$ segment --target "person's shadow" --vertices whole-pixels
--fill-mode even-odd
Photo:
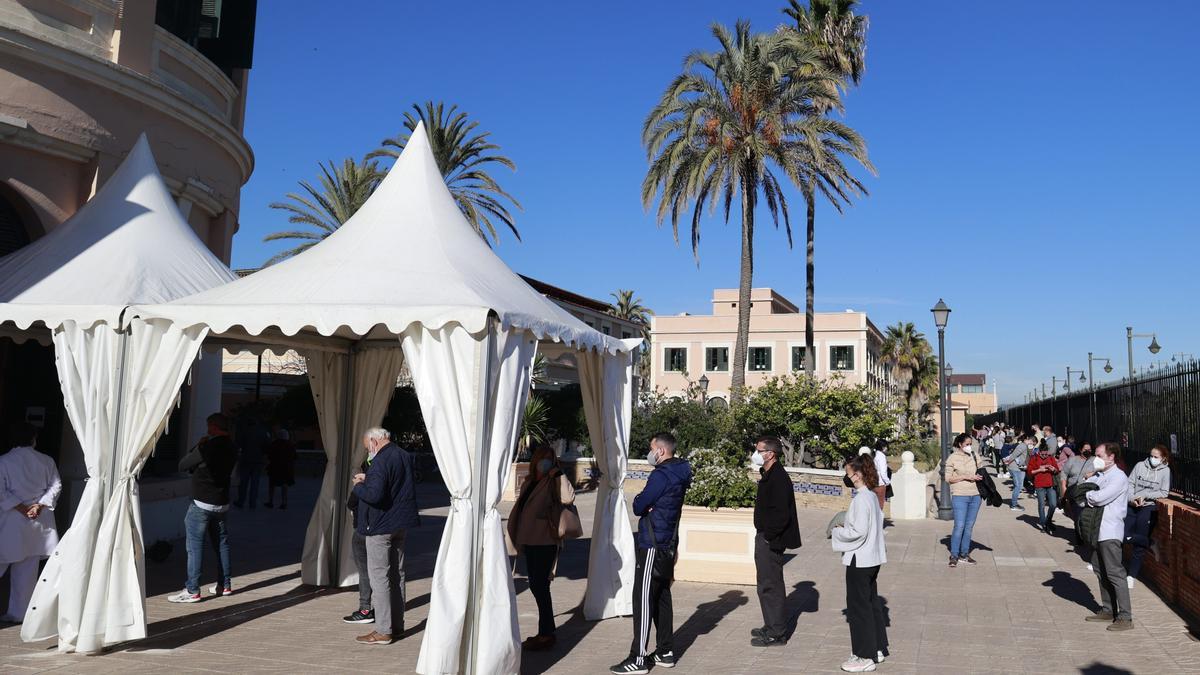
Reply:
[[[993,549],[974,540],[971,541],[970,551],[979,550],[991,552]],[[940,544],[948,549],[951,541],[951,535],[947,535],[940,540]]]
[[[1050,588],[1055,595],[1083,606],[1093,611],[1098,611],[1100,607],[1088,584],[1063,571],[1054,571],[1051,578],[1042,584],[1042,585]]]
[[[717,626],[723,618],[738,608],[746,604],[750,601],[742,590],[728,590],[712,601],[701,603],[692,614],[674,633],[674,647],[677,657],[686,652],[699,636],[711,633]]]

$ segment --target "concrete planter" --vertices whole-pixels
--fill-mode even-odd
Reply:
[[[679,556],[675,570],[675,579],[687,581],[727,584],[755,585],[754,542],[753,508],[712,510],[705,507],[684,506],[679,529]]]

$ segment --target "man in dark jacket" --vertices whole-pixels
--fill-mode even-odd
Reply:
[[[654,467],[643,490],[633,501],[633,513],[640,518],[636,539],[636,568],[633,592],[634,636],[629,657],[609,670],[615,674],[640,674],[649,672],[651,655],[655,664],[670,668],[676,664],[673,649],[673,611],[671,591],[678,539],[678,528],[685,494],[692,481],[692,468],[688,462],[675,456],[676,440],[672,434],[663,432],[652,437],[647,460]],[[649,650],[649,635],[651,623],[657,627],[657,648],[652,654]]]
[[[236,459],[236,453],[229,435],[229,419],[220,412],[207,417],[208,433],[179,463],[179,470],[192,472],[192,500],[185,515],[185,528],[187,559],[187,578],[184,590],[167,598],[170,602],[192,603],[201,601],[200,584],[203,556],[204,540],[207,534],[217,554],[217,583],[211,590],[215,596],[229,596],[232,592],[230,565],[230,551],[225,520],[230,501],[230,479]]]
[[[353,495],[358,498],[356,531],[365,537],[370,581],[375,614],[376,630],[355,639],[361,644],[388,645],[403,634],[403,615],[405,602],[403,557],[406,530],[420,526],[413,476],[413,461],[408,452],[391,443],[389,431],[381,428],[372,428],[365,433],[363,441],[370,458],[369,470],[354,476]]]
[[[778,459],[782,453],[782,446],[778,437],[764,436],[758,439],[751,460],[754,465],[760,467],[761,479],[758,484],[754,513],[755,536],[755,561],[757,576],[757,592],[764,621],[764,627],[752,630],[751,646],[762,647],[786,645],[785,590],[783,575],[784,549],[799,548],[801,544],[794,494],[791,479]]]

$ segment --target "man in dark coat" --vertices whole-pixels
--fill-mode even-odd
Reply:
[[[757,576],[757,592],[764,621],[764,627],[752,630],[751,646],[762,647],[782,646],[786,643],[787,624],[784,607],[786,595],[783,576],[784,550],[801,547],[794,493],[791,480],[778,458],[782,455],[782,446],[778,437],[762,436],[756,442],[756,448],[751,460],[754,465],[760,467],[761,479],[758,484],[754,514],[755,536],[755,560]]]
[[[419,514],[416,501],[412,456],[390,441],[390,432],[381,428],[372,428],[365,433],[363,441],[371,460],[367,472],[354,475],[353,495],[359,500],[356,511],[356,531],[365,537],[369,577],[371,585],[376,627],[371,633],[356,638],[357,642],[370,645],[389,644],[404,632],[403,617],[405,601],[404,542],[407,530],[419,526]]]

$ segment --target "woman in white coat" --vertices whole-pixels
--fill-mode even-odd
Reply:
[[[846,479],[856,490],[843,525],[832,530],[833,549],[842,553],[842,561],[846,569],[847,613],[851,633],[852,657],[842,665],[842,670],[849,672],[868,672],[876,670],[876,664],[884,662],[887,642],[882,605],[877,593],[877,579],[882,564],[886,562],[886,556],[883,529],[883,514],[874,490],[878,485],[879,481],[873,458],[865,454],[854,457],[845,465]]]
[[[7,612],[0,620],[17,623],[22,623],[35,586],[40,561],[52,553],[58,542],[53,510],[61,490],[61,482],[53,459],[35,450],[37,429],[21,422],[13,427],[9,439],[15,446],[0,458],[0,577],[7,571],[10,581],[10,598]]]

